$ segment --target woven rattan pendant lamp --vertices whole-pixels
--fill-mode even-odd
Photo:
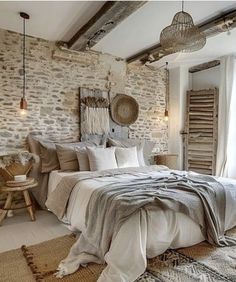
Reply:
[[[182,11],[176,13],[172,21],[171,25],[170,25],[163,29],[160,35],[160,43],[164,49],[173,51],[171,53],[180,52],[193,52],[199,50],[205,46],[206,42],[206,37],[204,33],[200,31],[198,27],[194,25],[193,19],[190,14],[184,12],[184,1],[182,1]]]

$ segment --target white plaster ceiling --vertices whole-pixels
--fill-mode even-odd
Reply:
[[[18,32],[22,32],[22,21],[18,14],[19,10],[29,13],[31,18],[27,24],[27,34],[53,41],[70,39],[74,33],[94,15],[106,1],[0,1],[0,28],[6,29]],[[175,13],[181,10],[181,1],[150,1],[126,19],[100,41],[93,49],[104,53],[108,53],[119,57],[126,58],[142,50],[152,46],[158,43],[161,30],[166,26],[170,24]],[[179,54],[164,58],[174,65],[183,64],[194,64],[221,56],[230,53],[236,52],[236,32],[234,29],[229,37],[226,33],[208,39],[206,45],[202,50],[188,54]],[[236,7],[236,1],[185,1],[185,10],[191,14],[196,24],[220,13]]]
[[[126,19],[112,31],[101,40],[93,49],[98,51],[110,53],[123,58],[126,58],[142,50],[152,46],[158,43],[161,30],[168,25],[170,25],[175,13],[181,10],[181,1],[150,1]],[[192,65],[196,64],[228,54],[236,51],[236,31],[232,30],[230,37],[226,33],[207,39],[207,43],[202,50],[192,53],[184,53],[171,55],[165,58],[161,61],[152,65],[162,66],[166,61],[169,61],[170,68],[181,64]],[[185,1],[184,10],[192,15],[195,24],[197,24],[230,9],[236,8],[236,1]]]
[[[101,8],[105,1],[0,1],[0,28],[22,33],[22,20],[18,13],[22,11],[28,13],[30,17],[26,24],[26,31],[28,35],[54,41],[64,40],[66,41],[70,39],[75,33],[82,26]]]
[[[159,42],[159,36],[162,29],[168,25],[170,25],[175,13],[181,10],[181,1],[152,1],[147,3],[141,8],[127,18],[112,31],[107,35],[95,46],[95,50],[109,53],[113,53],[123,58],[126,58],[134,54],[134,50],[139,51],[155,44]],[[228,1],[195,1],[187,2],[186,0],[184,10],[192,15],[193,19],[196,24],[205,20],[223,11],[227,10],[232,6],[236,7],[236,1],[232,2]]]

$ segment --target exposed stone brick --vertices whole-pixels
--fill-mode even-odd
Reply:
[[[92,52],[65,52],[58,50],[53,42],[27,36],[26,45],[26,68],[27,86],[26,97],[28,104],[27,115],[21,116],[19,108],[19,104],[22,93],[22,77],[19,72],[22,68],[22,35],[0,29],[0,79],[1,83],[0,100],[0,150],[5,150],[9,148],[24,148],[26,144],[26,136],[31,132],[40,132],[45,136],[49,135],[58,140],[79,140],[79,120],[78,111],[79,97],[78,93],[79,87],[106,90],[108,79],[111,83],[111,98],[118,93],[125,93],[134,97],[140,105],[139,117],[135,124],[131,125],[129,129],[129,137],[134,138],[145,138],[156,142],[156,148],[160,151],[167,151],[167,125],[164,119],[165,95],[165,70],[152,71],[144,66],[129,66],[123,61],[109,55]]]

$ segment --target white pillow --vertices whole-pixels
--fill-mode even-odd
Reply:
[[[138,167],[140,166],[139,163],[137,151],[137,148],[135,147],[126,148],[116,147],[115,153],[118,167],[120,168],[131,167]]]
[[[135,139],[116,139],[108,138],[108,145],[110,146],[114,146],[118,147],[127,148],[136,146],[137,148],[137,152],[139,161],[139,165],[142,166],[150,165],[149,160],[150,156],[155,145],[155,143],[147,140]]]
[[[90,168],[88,154],[86,149],[85,147],[83,148],[76,148],[76,153],[79,165],[79,170],[82,171],[90,171]]]
[[[89,162],[90,168],[91,171],[102,170],[118,168],[116,160],[115,151],[115,147],[107,148],[98,148],[86,147],[86,148],[88,155]]]
[[[144,142],[142,142],[136,147],[137,149],[137,154],[140,167],[141,166],[146,166],[146,164],[144,158]]]

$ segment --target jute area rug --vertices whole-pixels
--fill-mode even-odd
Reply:
[[[204,242],[189,248],[174,250],[168,250],[162,255],[148,261],[148,266],[146,271],[142,276],[137,279],[137,282],[194,282],[198,281],[209,282],[236,282],[236,247],[217,248]],[[10,251],[0,254],[0,282],[31,282],[35,281],[40,282],[95,282],[98,278],[105,266],[94,264],[90,264],[86,267],[80,269],[75,273],[60,279],[55,278],[54,274],[57,266],[62,259],[66,257],[70,248],[76,239],[73,235],[68,235],[28,247],[24,246],[20,249]],[[236,227],[228,233],[236,238]]]

